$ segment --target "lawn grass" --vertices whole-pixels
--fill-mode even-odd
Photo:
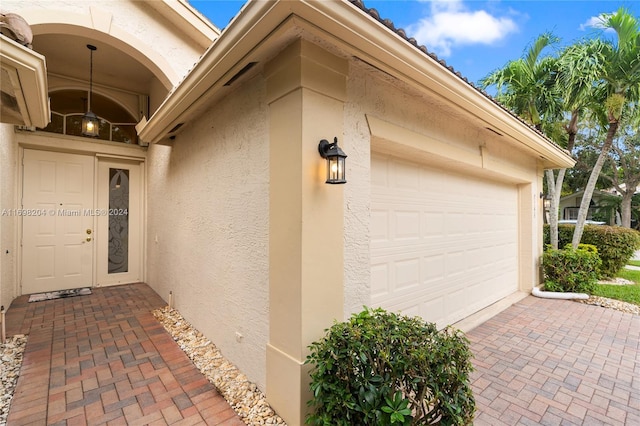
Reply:
[[[636,266],[640,267],[640,260],[630,260],[629,262],[628,260],[628,265]]]
[[[620,277],[635,282],[635,285],[616,285],[598,284],[591,295],[609,298],[640,305],[640,271],[623,269],[618,273],[618,277]]]
[[[637,284],[640,284],[640,270],[636,270],[624,269],[620,270],[617,276],[634,282]]]

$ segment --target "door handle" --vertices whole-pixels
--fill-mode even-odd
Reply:
[[[87,237],[86,240],[88,242],[89,242],[93,239],[91,237]]]

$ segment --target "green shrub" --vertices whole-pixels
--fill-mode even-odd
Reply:
[[[469,374],[472,370],[469,342],[461,332],[449,329],[438,331],[434,324],[426,323],[419,318],[412,318],[387,312],[381,309],[366,309],[360,313],[353,315],[348,321],[334,324],[322,339],[310,345],[311,352],[306,361],[311,366],[311,389],[313,397],[308,403],[315,411],[307,417],[307,424],[332,426],[371,425],[402,425],[433,424],[460,425],[471,424],[475,408],[475,402],[469,380]]]
[[[600,269],[600,277],[614,277],[620,269],[624,267],[636,250],[640,249],[640,233],[632,229],[615,226],[597,225],[595,226],[585,226],[582,238],[580,243],[593,245],[597,247],[599,256],[602,261],[602,265]],[[559,248],[571,243],[575,226],[573,225],[559,225]],[[547,245],[549,242],[549,226],[545,224],[544,231],[544,240]]]
[[[580,244],[578,249],[573,249],[570,244],[563,250],[548,250],[544,252],[542,264],[543,265],[545,290],[560,292],[578,292],[591,293],[598,281],[598,273],[601,263],[597,250],[593,245]]]

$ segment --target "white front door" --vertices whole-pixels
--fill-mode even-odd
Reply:
[[[93,264],[94,216],[86,213],[92,211],[94,204],[94,158],[82,155],[25,149],[23,165],[23,194],[21,211],[23,228],[22,241],[22,294],[91,286],[93,281]]]

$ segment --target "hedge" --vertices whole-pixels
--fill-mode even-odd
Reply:
[[[602,262],[600,269],[600,277],[615,277],[618,272],[625,266],[636,250],[640,249],[640,232],[632,229],[614,226],[598,225],[587,225],[584,229],[581,244],[590,244],[596,246]],[[558,247],[564,247],[572,242],[575,225],[562,224],[558,226],[559,242]],[[549,231],[549,225],[544,225],[544,238],[545,244],[549,244],[550,240]]]
[[[601,263],[596,247],[592,245],[580,244],[577,250],[570,245],[562,250],[546,250],[543,255],[544,285],[546,291],[561,292],[573,292],[592,293],[598,280],[598,274]]]

